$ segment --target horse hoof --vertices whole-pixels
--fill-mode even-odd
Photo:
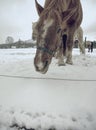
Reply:
[[[72,65],[73,65],[73,62],[71,61],[66,61],[67,64]]]
[[[62,64],[58,64],[58,66],[65,66],[67,64],[64,63]]]

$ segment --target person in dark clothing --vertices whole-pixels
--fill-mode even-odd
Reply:
[[[92,51],[91,52],[92,54],[93,51],[93,46],[94,42],[90,41],[87,41],[88,52]]]
[[[91,42],[91,48],[90,46],[91,52],[92,54],[93,50],[93,42]]]

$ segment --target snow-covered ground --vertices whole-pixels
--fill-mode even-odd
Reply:
[[[53,58],[52,63],[49,68],[48,72],[44,75],[40,74],[41,73],[36,72],[33,64],[33,61],[35,53],[35,49],[1,49],[0,52],[0,130],[18,130],[20,127],[22,130],[26,129],[31,130],[33,129],[38,130],[96,130],[96,73],[96,50],[92,53],[87,53],[87,49],[85,56],[80,54],[78,49],[73,49],[73,59],[74,65],[68,65],[59,67],[57,64],[57,60]]]

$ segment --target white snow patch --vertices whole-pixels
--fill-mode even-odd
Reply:
[[[0,130],[18,130],[16,127],[10,128],[13,124],[18,124],[21,128],[25,127],[28,129],[33,128],[37,130],[47,130],[51,128],[58,130],[96,130],[96,100],[95,102],[96,96],[96,50],[92,53],[88,53],[86,49],[86,55],[80,55],[79,50],[74,48],[73,53],[73,59],[74,65],[68,65],[60,67],[57,64],[57,60],[53,58],[52,63],[49,68],[47,74],[43,75],[35,71],[33,62],[35,54],[36,49],[0,49],[0,75],[4,76],[0,76]],[[26,78],[6,77],[3,75],[11,76],[17,76],[28,77]],[[77,79],[79,81],[74,81]],[[72,79],[70,80],[67,79]]]

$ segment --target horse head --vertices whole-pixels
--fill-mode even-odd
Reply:
[[[37,45],[36,54],[34,59],[34,63],[36,71],[41,72],[39,73],[45,74],[47,71],[51,62],[53,56],[56,51],[56,50],[61,43],[60,41],[61,39],[61,28],[60,30],[61,18],[59,16],[58,12],[56,10],[52,10],[51,8],[50,12],[48,9],[45,9],[37,3],[37,1],[35,0],[36,4],[37,11],[39,15],[39,19],[37,23],[36,24],[35,28],[36,34],[36,47]]]

